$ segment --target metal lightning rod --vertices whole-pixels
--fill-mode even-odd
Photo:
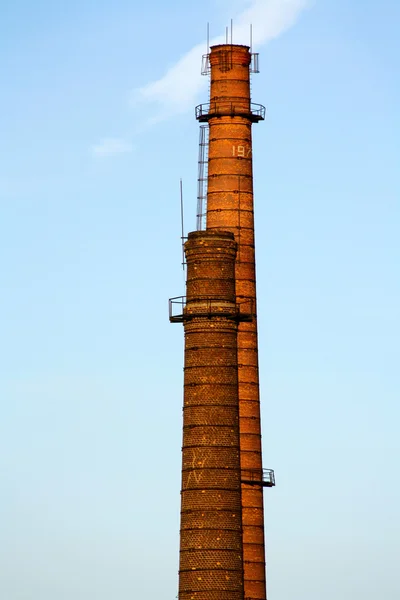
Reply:
[[[180,197],[181,219],[181,233],[182,255],[182,266],[184,272],[185,266],[184,243],[185,238],[184,235],[184,216],[183,195],[183,188],[182,177],[180,180]]]

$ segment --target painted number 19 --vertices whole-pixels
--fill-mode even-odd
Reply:
[[[251,154],[251,147],[246,147],[242,145],[238,145],[238,146],[233,145],[232,148],[232,156],[248,158]]]

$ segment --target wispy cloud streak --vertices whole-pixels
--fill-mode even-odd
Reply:
[[[133,92],[132,98],[134,103],[145,102],[154,104],[155,116],[151,117],[150,122],[157,122],[186,111],[192,108],[206,84],[205,78],[199,76],[200,59],[205,50],[206,42],[197,45],[188,52],[158,80],[149,83]],[[234,16],[234,43],[249,44],[249,27],[253,23],[253,43],[258,47],[279,36],[293,25],[302,11],[309,6],[311,0],[250,0],[242,0],[243,10]],[[225,42],[222,36],[211,40],[211,45]]]

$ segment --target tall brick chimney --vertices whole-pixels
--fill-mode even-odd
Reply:
[[[245,598],[255,600],[266,600],[263,499],[263,486],[273,483],[270,477],[264,478],[262,466],[257,327],[255,246],[253,196],[252,139],[252,124],[265,118],[264,106],[252,104],[250,94],[250,69],[259,61],[254,61],[249,47],[237,45],[219,45],[211,48],[209,59],[211,78],[210,104],[197,107],[197,119],[209,122],[209,147],[207,209],[206,218],[207,230],[222,228],[232,232],[238,245],[235,276],[237,301],[248,306],[248,311],[253,313],[253,320],[240,323],[238,329],[238,372],[240,427],[240,447],[242,474],[242,498],[243,554]]]
[[[205,63],[211,73],[210,102],[196,107],[196,117],[202,123],[208,123],[209,131],[206,230],[191,233],[185,245],[187,264],[187,295],[177,316],[171,309],[170,321],[183,321],[185,330],[184,416],[179,600],[266,600],[263,488],[275,485],[273,472],[262,469],[258,359],[252,149],[252,124],[265,118],[265,108],[250,101],[250,72],[258,70],[258,56],[251,53],[248,46],[225,44],[212,47]]]
[[[237,378],[237,334],[239,314],[237,310],[235,288],[235,261],[237,246],[232,233],[216,230],[191,232],[185,246],[187,266],[187,290],[186,303],[173,319],[183,321],[185,334],[183,433],[179,600],[243,600],[242,529],[241,510],[238,385]]]

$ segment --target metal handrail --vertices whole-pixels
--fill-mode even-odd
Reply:
[[[234,313],[231,313],[225,309],[225,305],[221,307],[221,299],[219,298],[208,297],[199,300],[200,302],[205,303],[205,311],[201,310],[198,314],[203,316],[212,315],[216,316],[221,315],[233,314],[243,320],[250,320],[254,317],[253,304],[253,300],[249,299],[243,302],[235,303],[235,308]],[[180,296],[169,299],[169,319],[173,321],[182,321],[185,314],[189,317],[193,317],[195,313],[186,312],[186,308],[187,304],[186,300],[186,296]]]
[[[263,484],[268,487],[275,487],[275,472],[271,469],[242,469],[242,481],[247,482],[251,482]]]
[[[179,297],[170,298],[169,301],[169,318],[178,317],[176,316],[183,315],[184,309],[186,305],[186,296],[177,296]],[[174,307],[177,305],[181,307],[179,314],[180,315],[175,314],[174,313]]]
[[[253,53],[251,54],[250,73],[258,73],[260,72],[259,67],[259,53]]]
[[[273,486],[275,486],[275,475],[274,470],[270,469],[263,469],[263,475],[262,473],[263,479],[263,480],[265,483],[269,483]]]
[[[202,54],[202,58],[201,75],[209,75],[211,71],[210,57],[210,53]],[[250,73],[259,73],[259,53],[251,53],[251,60],[249,68]]]
[[[210,58],[210,54],[208,53],[209,54],[204,54],[202,57],[202,61],[201,74],[204,75],[209,75],[211,71]]]
[[[250,115],[259,120],[265,120],[266,108],[262,104],[249,103],[244,99],[243,101],[239,100],[234,102],[230,101],[216,101],[198,105],[195,109],[196,119],[199,119],[216,115],[224,116],[225,115],[231,116]]]

